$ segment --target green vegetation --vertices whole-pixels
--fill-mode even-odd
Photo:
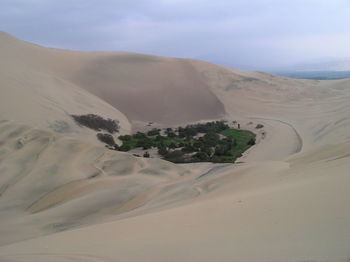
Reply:
[[[119,126],[119,122],[116,120],[108,119],[104,119],[103,117],[96,115],[92,114],[88,114],[86,115],[71,115],[72,118],[79,124],[83,126],[87,127],[96,131],[100,131],[103,130],[108,132],[112,134],[118,132],[120,127]]]
[[[255,145],[255,134],[249,131],[243,130],[232,129],[228,129],[223,131],[222,130],[221,134],[231,138],[235,139],[236,143],[237,143],[235,147],[233,147],[230,151],[230,153],[235,159],[241,156],[243,152],[250,148],[251,146]]]
[[[255,134],[249,131],[235,129],[230,127],[223,121],[217,121],[201,124],[189,125],[185,127],[179,127],[175,129],[167,128],[163,130],[157,129],[153,129],[145,133],[138,132],[132,135],[118,136],[123,143],[118,150],[123,151],[128,151],[135,148],[141,148],[144,150],[148,150],[152,148],[157,148],[159,154],[164,159],[176,163],[202,162],[233,163],[246,150],[250,147],[255,144]],[[143,157],[150,157],[150,154],[146,151]]]
[[[110,146],[117,146],[112,135],[108,134],[101,133],[97,133],[97,135],[96,135],[98,139],[99,140],[104,143]]]

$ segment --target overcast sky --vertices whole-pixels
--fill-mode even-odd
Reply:
[[[350,57],[350,0],[150,0],[0,0],[0,29],[22,39],[46,46],[76,50],[127,51],[176,57],[197,58],[242,69],[272,70],[286,66],[313,61]]]

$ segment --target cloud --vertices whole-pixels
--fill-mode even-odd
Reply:
[[[305,61],[316,58],[350,56],[349,44],[350,4],[349,0],[296,0],[292,1],[280,0],[221,0],[215,1],[207,0],[76,0],[2,0],[0,12],[0,21],[1,29],[29,41],[54,47],[81,50],[101,50],[130,51],[168,56],[199,58],[235,67],[250,69],[267,69]]]

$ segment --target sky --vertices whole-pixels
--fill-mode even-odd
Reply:
[[[125,51],[175,57],[194,58],[240,69],[268,71],[282,69],[305,63],[350,58],[350,0],[203,0],[4,0],[0,0],[0,29],[24,40],[46,46],[66,49],[86,51]]]

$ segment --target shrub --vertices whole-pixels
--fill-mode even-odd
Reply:
[[[218,156],[222,156],[227,155],[229,154],[229,150],[231,149],[229,145],[225,144],[220,144],[221,145],[217,145],[215,148],[215,152],[214,154]]]
[[[132,138],[132,136],[128,135],[124,135],[117,137],[122,141],[130,141]]]
[[[149,152],[146,151],[143,155],[143,157],[147,158],[151,157],[150,156]]]
[[[205,133],[214,132],[214,133],[223,131],[224,130],[229,129],[229,127],[226,123],[226,121],[212,121],[214,122],[201,123],[193,125],[188,125],[182,130],[180,130],[184,132],[188,135],[192,135],[193,136],[197,134],[198,133]]]
[[[208,155],[206,153],[202,152],[199,152],[195,154],[194,157],[195,158],[196,158],[201,161],[209,161],[210,159]]]
[[[150,149],[153,145],[152,141],[148,139],[140,139],[142,140],[138,140],[136,145],[137,147],[141,147],[145,150],[146,149]]]
[[[138,139],[147,139],[147,137],[144,133],[140,132],[138,132],[132,136],[133,138]]]
[[[96,131],[99,131],[104,130],[112,134],[119,131],[119,121],[110,119],[105,119],[100,116],[92,114],[89,114],[85,115],[71,115],[74,120],[79,124],[83,126],[87,127]]]
[[[200,152],[203,152],[207,154],[208,155],[212,155],[213,151],[212,147],[211,147],[207,145],[203,145],[200,149]]]
[[[164,146],[159,146],[158,149],[158,153],[163,156],[167,154],[168,152],[167,148]]]
[[[120,149],[118,150],[126,152],[130,150],[131,150],[131,149],[130,145],[126,145],[124,144],[118,148]]]
[[[208,145],[209,146],[214,146],[219,143],[220,138],[218,134],[212,132],[205,134],[203,137],[203,139],[204,143]]]
[[[185,162],[184,152],[183,154],[183,152],[179,150],[174,150],[176,151],[169,152],[164,156],[164,160],[165,159],[172,162],[177,163],[181,163]]]
[[[255,139],[253,138],[252,138],[246,143],[249,145],[255,145],[256,143]]]
[[[264,127],[265,126],[261,124],[257,124],[255,128],[258,129],[260,129]]]
[[[196,150],[192,145],[188,144],[184,146],[181,150],[182,152],[189,153],[195,152]]]
[[[155,139],[157,141],[161,141],[166,139],[162,136],[160,135],[157,135]]]
[[[169,148],[173,149],[177,148],[176,144],[173,142],[171,142],[169,146]]]
[[[174,132],[168,132],[167,135],[169,138],[173,138],[177,136],[176,135]]]
[[[148,137],[149,136],[153,136],[160,135],[160,129],[157,129],[155,128],[147,132]]]
[[[221,158],[215,155],[210,159],[212,161],[210,162],[217,163],[221,163],[222,162]]]
[[[231,146],[230,147],[230,149],[235,146],[237,145],[237,143],[235,139],[231,137],[227,137],[225,138],[221,140],[220,140],[219,144],[223,144]]]
[[[96,135],[98,139],[99,140],[104,143],[110,146],[115,146],[116,144],[112,135],[108,134],[101,133],[97,133],[97,135]]]

